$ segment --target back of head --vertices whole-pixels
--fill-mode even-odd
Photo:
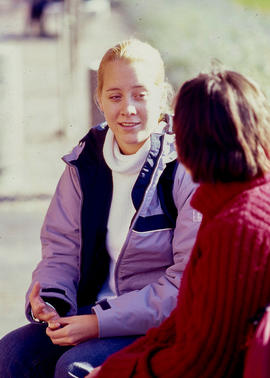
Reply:
[[[190,171],[195,182],[221,182],[244,181],[249,180],[270,170],[270,109],[265,97],[259,88],[254,82],[237,72],[224,70],[207,74],[200,74],[196,77],[184,83],[179,92],[175,107],[174,129],[176,134],[176,141],[179,158]]]

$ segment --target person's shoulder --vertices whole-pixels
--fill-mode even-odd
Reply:
[[[104,122],[97,125],[92,126],[85,136],[80,140],[80,144],[90,141],[90,140],[99,139],[101,138],[104,139],[107,132],[108,128],[107,122]]]
[[[177,188],[182,187],[182,188],[185,187],[185,188],[191,190],[193,193],[198,187],[198,183],[195,183],[192,178],[190,174],[181,162],[177,161],[175,165],[175,185]]]
[[[102,150],[107,132],[108,130],[108,126],[106,122],[105,122],[98,125],[91,127],[91,128],[85,136],[80,140],[79,145],[83,147],[82,154],[86,154],[89,156],[87,157],[99,155]]]
[[[89,157],[93,155],[94,156],[101,151],[105,138],[108,129],[108,125],[105,122],[92,127],[87,133],[71,151],[62,157],[62,160],[68,164],[68,166],[71,162],[78,161],[79,157],[86,154]]]
[[[224,225],[233,224],[240,227],[249,229],[259,233],[266,231],[268,232],[270,238],[270,211],[269,192],[267,196],[266,193],[259,188],[253,188],[253,189],[245,191],[236,196],[228,203],[224,207],[215,218],[215,221],[221,221]]]

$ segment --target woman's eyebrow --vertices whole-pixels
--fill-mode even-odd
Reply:
[[[146,87],[143,85],[136,85],[131,87],[133,88],[131,89],[142,89],[146,90]],[[109,88],[104,91],[107,92],[114,91],[116,90],[121,91],[121,88],[115,87],[111,88]]]
[[[118,90],[122,90],[119,88],[109,88],[105,90],[107,91],[105,92],[107,92]]]

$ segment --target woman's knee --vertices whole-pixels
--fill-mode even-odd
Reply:
[[[105,361],[107,357],[123,348],[131,343],[136,340],[136,336],[132,337],[116,337],[104,339],[92,339],[77,345],[73,347],[62,355],[59,359],[56,365],[55,374],[55,378],[67,378],[72,376],[75,377],[84,377],[92,368],[101,365]]]
[[[3,337],[0,341],[0,352],[1,358],[6,357],[7,359],[12,358],[12,359],[22,355],[28,351],[31,347],[31,343],[35,345],[35,341],[40,340],[40,333],[41,335],[45,332],[34,325],[31,324],[24,326],[12,331]],[[35,336],[33,340],[34,334]]]
[[[67,378],[72,376],[77,377],[83,377],[90,371],[92,366],[97,366],[103,362],[104,358],[102,357],[103,351],[100,347],[103,342],[98,339],[92,339],[77,345],[73,347],[62,355],[59,359],[56,365],[55,374],[54,378]]]
[[[85,377],[92,369],[92,365],[87,362],[80,362],[74,361],[69,355],[68,357],[64,355],[57,361],[54,378],[68,378],[72,377],[81,378]]]
[[[9,333],[3,337],[0,341],[0,377],[18,377],[22,376],[22,370],[27,369],[27,365],[31,365],[31,360],[35,357],[33,354],[35,351],[35,346],[40,338],[38,336],[45,332],[40,328],[36,328],[37,325],[32,325],[30,324],[23,327],[17,329]],[[36,337],[33,340],[33,335]]]
[[[22,376],[33,377],[48,377],[45,371],[52,371],[51,375],[52,377],[56,362],[61,352],[57,355],[55,348],[46,334],[46,325],[40,324],[29,324],[9,333],[0,340],[0,377],[11,378],[21,378]]]

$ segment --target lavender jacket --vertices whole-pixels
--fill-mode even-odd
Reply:
[[[175,225],[166,214],[159,195],[159,185],[166,167],[176,159],[174,144],[174,136],[166,133],[155,133],[151,135],[151,148],[132,191],[132,198],[136,211],[115,268],[115,277],[117,296],[97,303],[96,297],[109,273],[109,257],[106,247],[106,228],[112,195],[112,174],[103,157],[102,148],[108,127],[105,123],[91,129],[82,142],[63,158],[67,165],[59,182],[45,218],[41,231],[42,259],[33,272],[32,282],[26,296],[26,315],[31,322],[30,306],[28,297],[34,282],[39,281],[41,285],[41,296],[55,305],[55,301],[65,305],[65,315],[76,315],[79,307],[94,304],[92,309],[98,318],[100,337],[106,337],[143,334],[150,328],[158,325],[167,317],[176,305],[179,284],[193,245],[200,222],[200,214],[190,207],[190,199],[196,187],[182,165],[178,164],[173,183],[173,198],[178,211]]]

